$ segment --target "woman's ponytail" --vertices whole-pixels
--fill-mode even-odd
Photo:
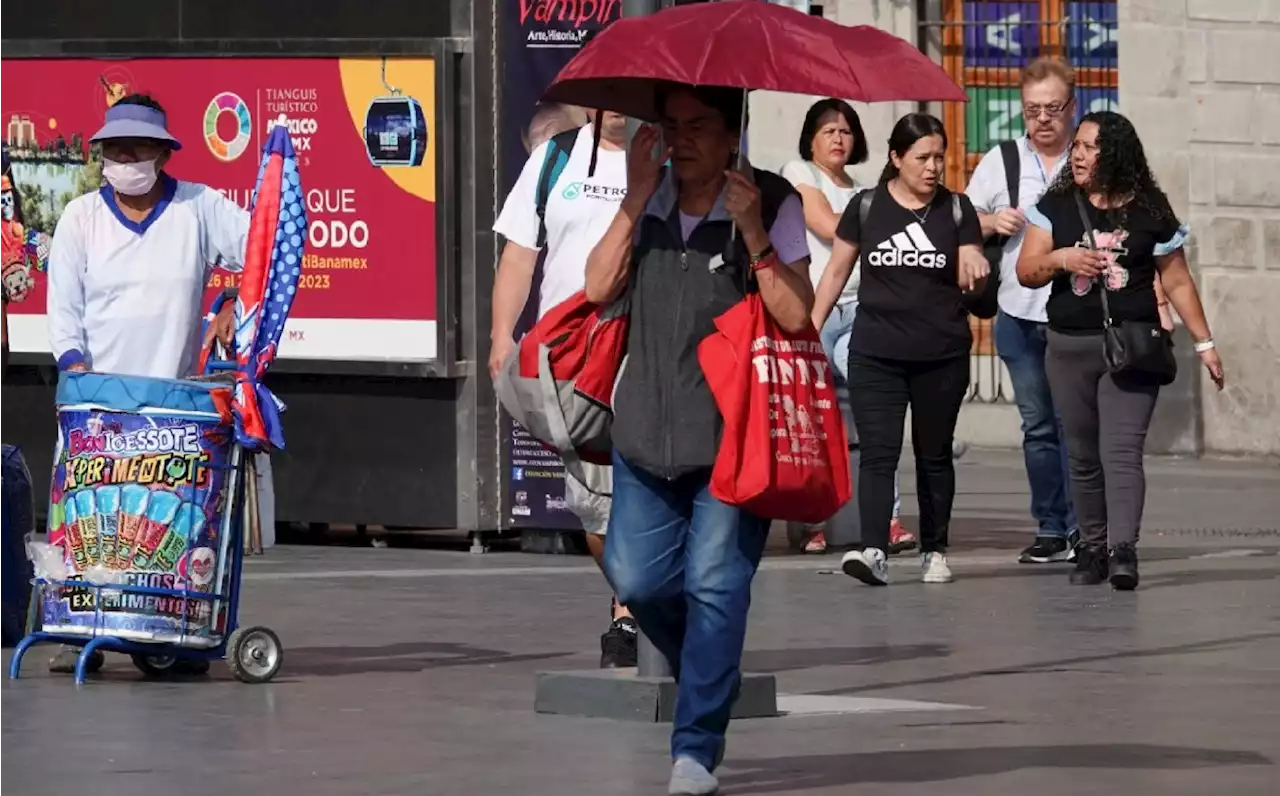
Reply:
[[[880,175],[879,182],[881,185],[886,184],[893,179],[897,177],[899,173],[899,169],[893,164],[892,157],[888,157],[885,166]]]

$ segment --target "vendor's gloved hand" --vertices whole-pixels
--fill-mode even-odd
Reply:
[[[215,339],[230,352],[234,340],[235,326],[234,313],[235,309],[234,302],[230,301],[224,303],[208,328],[203,342],[205,347],[210,346]]]

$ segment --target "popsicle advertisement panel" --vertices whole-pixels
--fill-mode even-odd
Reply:
[[[217,415],[192,412],[116,412],[93,407],[65,406],[59,410],[59,440],[51,489],[50,542],[61,548],[71,577],[68,586],[44,591],[44,626],[47,631],[91,633],[94,626],[114,635],[144,640],[173,641],[181,635],[214,638],[222,632],[210,602],[103,591],[100,602],[95,590],[75,585],[77,581],[214,592],[222,519],[227,506],[233,428]]]

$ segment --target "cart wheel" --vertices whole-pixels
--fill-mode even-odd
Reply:
[[[232,633],[227,644],[227,663],[230,670],[235,677],[245,683],[254,684],[266,683],[273,679],[281,665],[283,656],[282,645],[277,635],[270,629],[260,626],[239,628]]]
[[[177,659],[174,655],[152,655],[134,654],[130,657],[134,665],[146,676],[150,678],[166,678],[173,675]]]

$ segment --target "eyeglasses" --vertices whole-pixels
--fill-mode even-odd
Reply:
[[[1044,105],[1029,104],[1023,105],[1023,113],[1026,118],[1034,119],[1038,118],[1043,114],[1052,119],[1061,116],[1065,111],[1070,103],[1052,103]]]

